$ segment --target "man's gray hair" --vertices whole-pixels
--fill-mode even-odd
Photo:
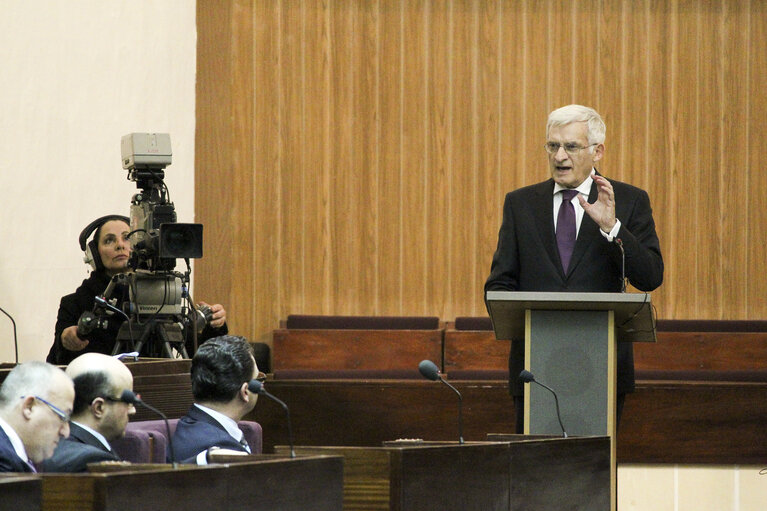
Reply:
[[[603,144],[605,139],[606,126],[598,112],[590,107],[575,104],[571,104],[557,109],[553,111],[549,114],[546,130],[546,137],[548,138],[551,127],[555,127],[568,125],[577,122],[586,122],[588,130],[588,138],[589,144]]]
[[[54,378],[57,372],[64,374],[60,368],[44,362],[30,361],[18,365],[11,370],[0,388],[0,409],[11,408],[23,396],[39,396],[44,398],[48,397],[55,382],[60,381]]]

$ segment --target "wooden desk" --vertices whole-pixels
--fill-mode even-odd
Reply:
[[[234,464],[199,467],[186,465],[173,470],[170,465],[132,466],[127,470],[78,474],[42,474],[43,511],[154,511],[178,510],[182,511],[264,510],[304,511],[308,509],[327,511],[340,511],[342,507],[342,458],[317,456],[292,458],[248,456],[253,460]]]
[[[541,510],[572,509],[611,510],[610,447],[609,437],[557,438],[535,438],[516,435],[487,435],[493,442],[470,442],[460,445],[456,442],[391,443],[380,447],[319,446],[298,446],[296,453],[342,455],[344,459],[344,511],[390,510],[395,511],[439,510],[444,511]],[[277,452],[288,453],[288,446],[276,446]]]
[[[461,445],[454,443],[429,443],[422,445],[407,445],[400,447],[297,447],[296,452],[302,454],[325,454],[342,455],[344,459],[344,511],[368,511],[372,510],[415,511],[433,510],[446,511],[505,511],[509,509],[509,464],[507,443],[468,443]],[[279,446],[276,452],[287,453],[287,447]]]
[[[570,509],[575,510],[609,510],[615,499],[614,494],[611,501],[610,459],[610,440],[608,436],[563,438],[559,437],[536,437],[520,435],[488,434],[488,441],[509,441],[511,510],[550,510]]]
[[[39,511],[41,507],[42,481],[38,475],[7,473],[2,473],[0,477],[0,511]]]

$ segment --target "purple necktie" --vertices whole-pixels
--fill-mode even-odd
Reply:
[[[564,272],[567,273],[576,238],[575,210],[571,201],[578,194],[577,190],[572,189],[562,190],[562,203],[558,212],[556,236],[558,248]]]

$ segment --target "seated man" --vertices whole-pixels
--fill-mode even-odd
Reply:
[[[129,369],[119,359],[99,353],[86,353],[73,360],[66,369],[66,373],[74,380],[75,396],[69,437],[60,442],[52,457],[43,463],[42,470],[46,472],[83,472],[87,470],[87,464],[105,461],[119,461],[119,457],[112,450],[110,442],[123,437],[130,417],[136,411],[133,405],[121,401],[120,396],[124,390],[132,390],[133,378]]]
[[[33,464],[40,463],[52,455],[60,439],[69,436],[69,421],[75,393],[72,381],[63,371],[52,365],[41,362],[27,362],[17,366],[10,372],[0,388],[0,472],[37,472]]]
[[[242,431],[236,423],[255,407],[258,396],[248,390],[248,383],[259,375],[252,348],[245,338],[227,335],[213,338],[202,344],[192,359],[191,372],[192,390],[195,402],[184,417],[179,420],[172,441],[176,460],[189,463],[207,464],[211,450],[222,449],[243,453],[250,453]]]

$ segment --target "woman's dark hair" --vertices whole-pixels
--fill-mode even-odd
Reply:
[[[242,384],[250,381],[253,377],[255,366],[252,347],[244,337],[226,335],[213,338],[200,345],[192,360],[191,373],[192,391],[196,401],[228,402],[236,396]]]

